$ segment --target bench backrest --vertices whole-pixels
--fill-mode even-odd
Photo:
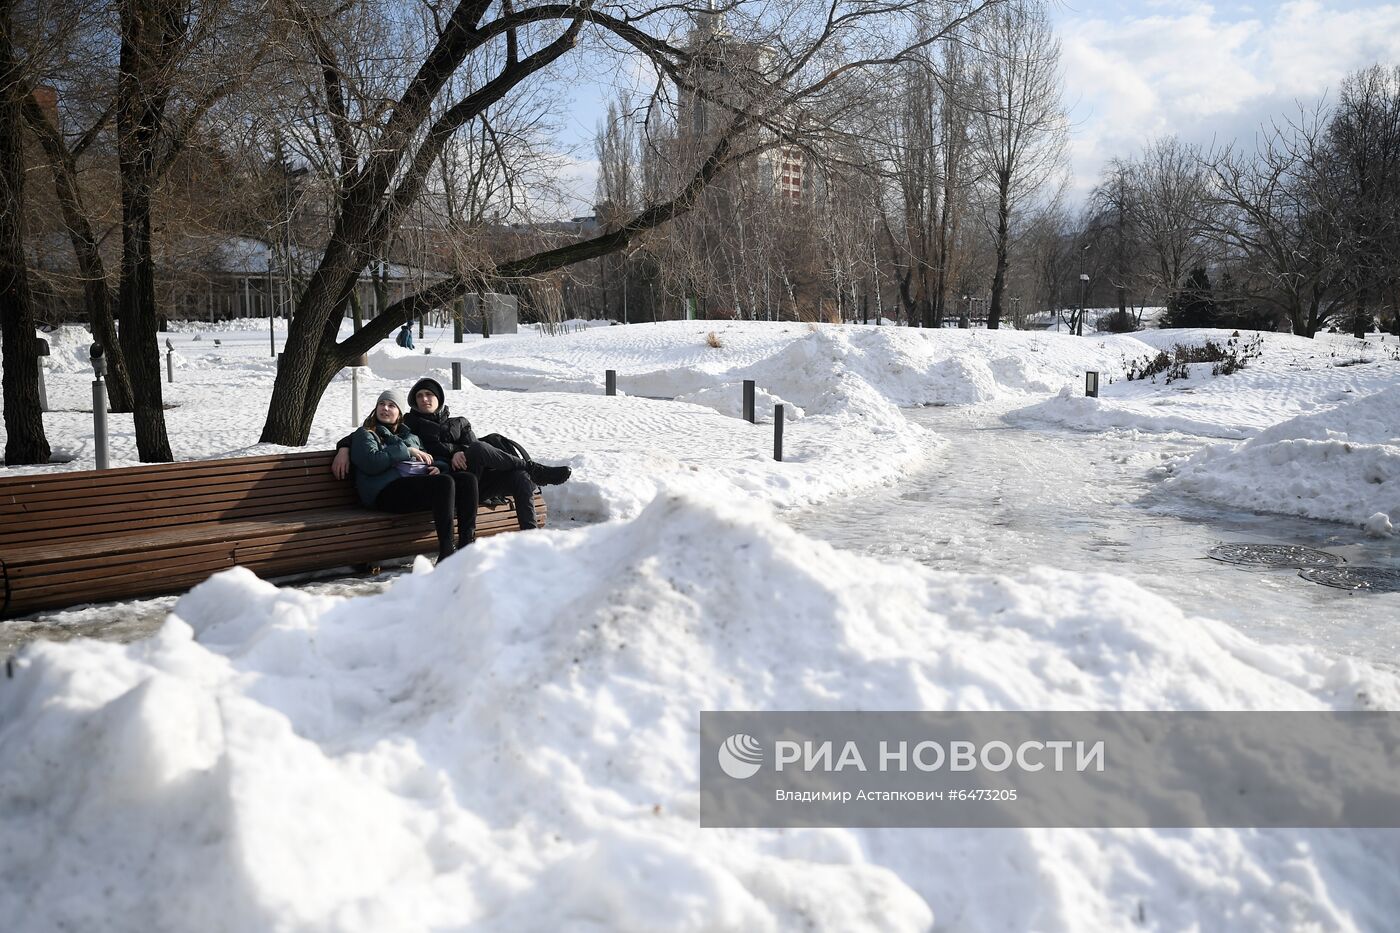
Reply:
[[[105,470],[19,476],[0,479],[0,546],[57,542],[96,535],[155,530],[220,520],[251,520],[293,513],[359,506],[353,482],[336,480],[329,472],[332,450],[149,465]]]

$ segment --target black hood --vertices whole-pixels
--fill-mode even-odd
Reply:
[[[439,403],[438,410],[430,414],[417,411],[415,406],[414,411],[425,417],[433,417],[441,421],[446,415],[446,404],[444,391],[440,383],[430,377],[425,377],[418,380],[412,387],[410,391],[408,401],[410,405],[416,406],[416,397],[420,390],[427,388],[435,394]]]

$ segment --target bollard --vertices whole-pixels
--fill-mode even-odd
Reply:
[[[609,396],[615,396],[617,393],[616,370],[605,370],[605,394]]]
[[[36,337],[35,343],[37,374],[37,380],[41,412],[49,412],[44,369],[44,357],[51,355],[48,341],[42,338]]]
[[[784,405],[778,404],[774,406],[774,459],[777,461],[783,461]]]
[[[755,380],[744,380],[742,384],[742,406],[743,418],[750,423],[756,423],[755,412]]]
[[[1086,371],[1085,391],[1086,397],[1097,398],[1099,385],[1099,373],[1095,371]]]
[[[432,350],[431,347],[425,347],[424,350],[424,355],[431,355]]]
[[[96,469],[107,469],[109,465],[107,419],[107,396],[105,380],[106,364],[102,346],[95,342],[90,349],[90,359],[96,376],[92,384],[96,465]]]
[[[167,377],[168,383],[173,384],[173,346],[170,340],[166,339],[167,355]]]
[[[461,362],[452,362],[452,388],[455,390],[461,390]]]

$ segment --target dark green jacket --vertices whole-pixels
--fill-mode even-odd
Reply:
[[[410,449],[422,447],[419,439],[401,422],[396,435],[380,424],[372,431],[363,427],[353,433],[350,448],[351,462],[355,469],[355,480],[357,491],[363,504],[371,507],[379,494],[389,484],[402,476],[395,465],[411,458]]]

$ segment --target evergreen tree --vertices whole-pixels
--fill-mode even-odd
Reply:
[[[1169,299],[1167,309],[1161,325],[1166,328],[1203,327],[1216,327],[1219,314],[1214,298],[1212,287],[1206,270],[1200,266],[1191,270],[1183,287]]]

